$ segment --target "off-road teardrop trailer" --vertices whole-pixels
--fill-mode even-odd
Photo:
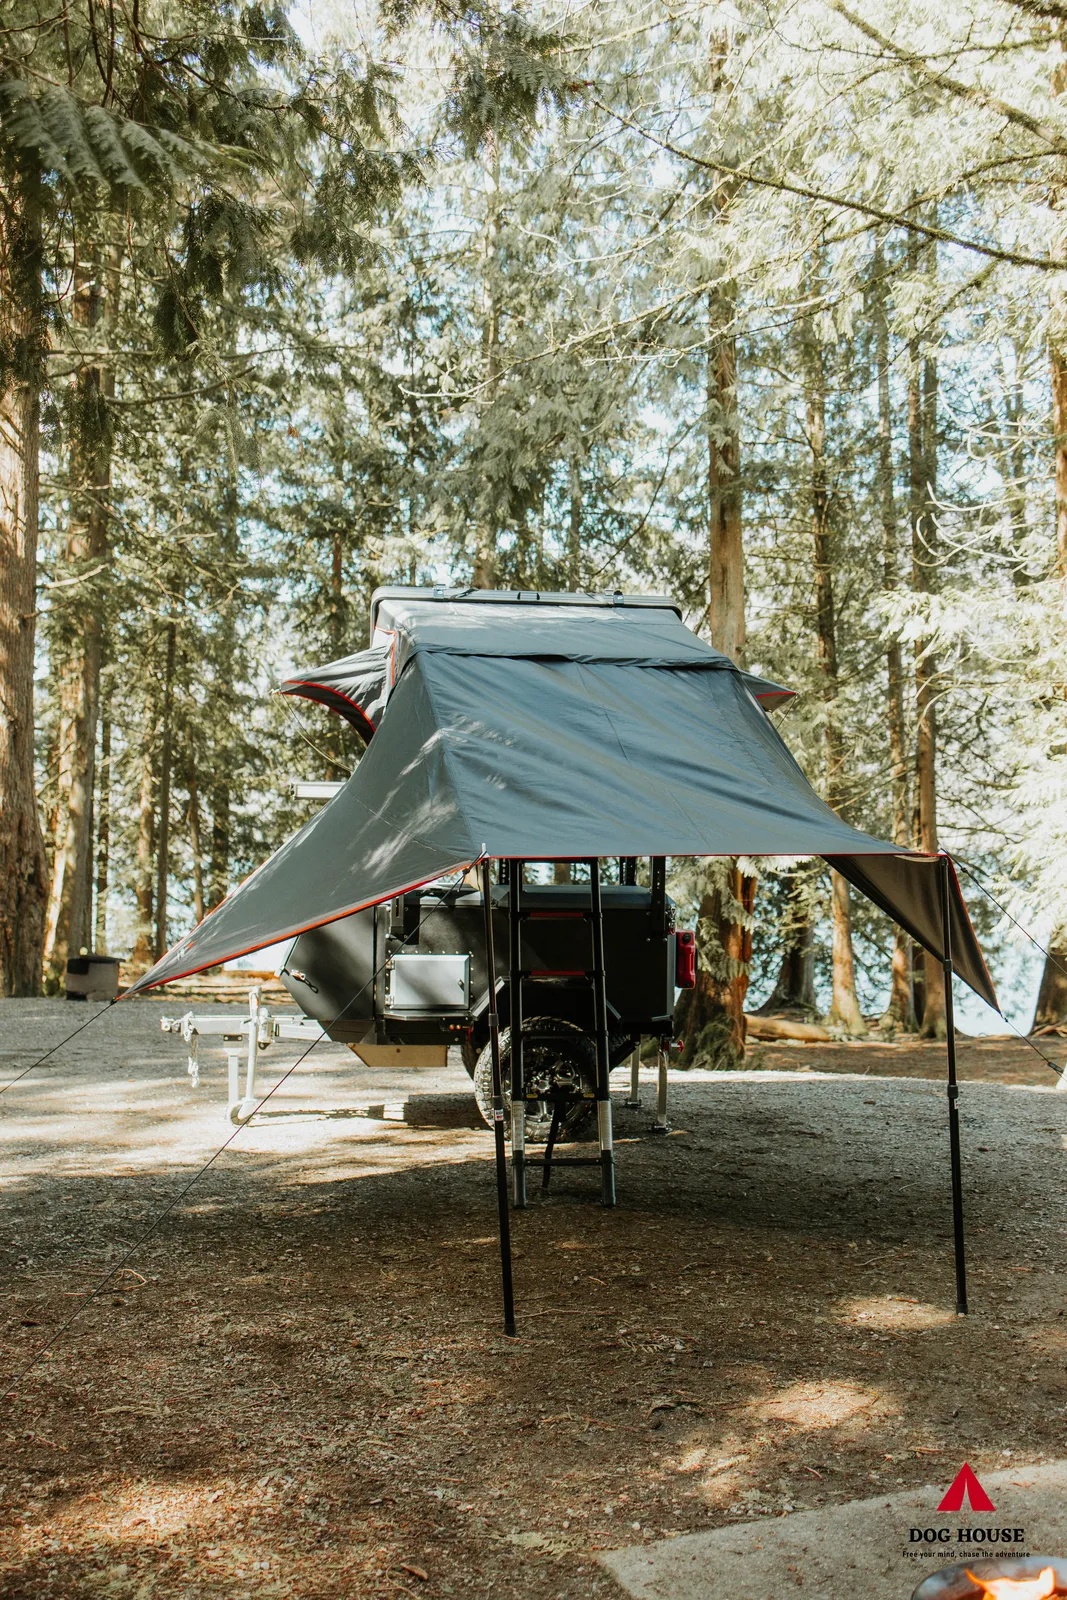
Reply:
[[[375,1045],[401,1045],[400,1063],[436,1048],[442,1066],[447,1045],[459,1045],[486,1122],[493,1121],[489,1027],[490,994],[481,889],[464,882],[418,890],[298,937],[280,973],[283,983],[304,1012],[316,1018],[332,1039],[351,1044],[364,1058]],[[563,1127],[575,1131],[595,1095],[595,1008],[592,981],[596,962],[591,888],[580,884],[522,884],[508,866],[503,881],[491,887],[501,1025],[509,1030],[503,1046],[504,1095],[510,1112],[511,1047],[510,963],[512,887],[517,886],[517,955],[524,985],[527,1117],[540,1129],[559,1106]],[[621,881],[600,888],[610,1068],[626,1061],[644,1037],[669,1042],[676,983],[691,984],[692,933],[676,934],[673,908],[664,891],[664,861],[653,862],[653,886],[638,887],[634,862],[622,862]]]
[[[257,1055],[279,1040],[308,1041],[323,1031],[366,1064],[418,1071],[445,1067],[448,1047],[458,1047],[484,1120],[492,1127],[492,1070],[489,1029],[490,1002],[482,888],[465,873],[417,890],[300,935],[291,945],[277,974],[307,1019],[301,1025],[269,1010],[254,991],[248,1016],[191,1013],[162,1019],[163,1031],[181,1034],[190,1045],[190,1073],[199,1081],[197,1046],[204,1034],[223,1037],[230,1062],[229,1115],[239,1123],[256,1111]],[[528,1015],[524,1020],[525,1138],[533,1142],[575,1135],[588,1124],[596,1096],[596,1010],[593,997],[594,937],[589,883],[520,883],[516,902]],[[641,1047],[655,1041],[662,1067],[655,1131],[666,1132],[666,1068],[676,991],[694,982],[695,939],[692,931],[675,929],[675,908],[665,889],[666,862],[658,857],[640,871],[650,882],[639,886],[637,860],[620,861],[613,881],[601,884],[609,1069],[629,1062],[636,1074]],[[503,1099],[511,1125],[511,884],[520,876],[505,863],[491,888],[502,1038]]]
[[[341,791],[134,986],[138,992],[276,942],[294,940],[282,975],[296,1002],[334,1038],[351,1044],[435,1048],[453,1039],[481,1058],[494,1084],[492,1115],[503,1162],[502,1098],[510,1072],[514,1200],[525,1198],[527,1109],[550,1134],[596,1107],[603,1200],[615,1198],[608,1074],[639,1036],[668,1032],[678,948],[663,887],[663,860],[681,856],[822,856],[991,1004],[997,1000],[948,857],[908,852],[850,827],[817,797],[765,711],[789,692],[746,673],[686,628],[675,603],[663,597],[452,590],[382,589],[373,598],[369,649],[287,679],[282,692],[311,698],[347,718],[367,740],[366,753]],[[965,1305],[955,1086],[950,1016],[950,1122],[959,1304]],[[588,885],[525,885],[524,862],[587,862]],[[601,883],[603,858],[621,861],[620,884]],[[638,888],[632,863],[650,861],[647,885]]]

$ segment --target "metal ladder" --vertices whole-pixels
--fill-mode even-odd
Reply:
[[[512,1205],[521,1210],[527,1201],[526,1177],[528,1164],[542,1166],[542,1188],[547,1191],[553,1166],[599,1166],[601,1173],[601,1204],[611,1207],[616,1203],[611,1107],[609,1081],[610,1056],[603,917],[599,859],[590,859],[590,912],[536,912],[543,919],[580,917],[588,921],[591,929],[592,967],[564,972],[525,969],[522,964],[521,933],[523,922],[533,915],[522,906],[524,860],[512,859],[508,867],[510,1052],[511,1062]],[[549,1037],[544,1029],[531,1036],[524,1025],[524,984],[563,978],[585,979],[591,988],[595,1055],[595,1091],[599,1153],[596,1157],[554,1157],[554,1142],[562,1107],[554,1106],[553,1127],[543,1157],[528,1158],[525,1140],[526,1097],[523,1052],[527,1037]]]

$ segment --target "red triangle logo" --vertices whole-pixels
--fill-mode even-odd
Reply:
[[[996,1510],[968,1462],[964,1464],[938,1507],[939,1511],[957,1512],[963,1509],[965,1496],[973,1511],[990,1512]]]

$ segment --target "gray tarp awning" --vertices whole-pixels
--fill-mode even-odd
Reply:
[[[847,825],[818,797],[736,667],[685,629],[672,612],[614,607],[488,606],[408,600],[385,616],[396,677],[375,735],[352,777],[335,797],[133,987],[131,993],[183,977],[399,894],[480,858],[579,859],[608,856],[823,856],[938,958],[942,953],[936,858],[898,850]],[[997,1000],[958,887],[952,882],[952,946],[955,972],[991,1005]]]

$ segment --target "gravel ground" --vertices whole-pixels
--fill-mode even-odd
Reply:
[[[157,1031],[166,1003],[124,1003],[0,1097],[0,1435],[0,1596],[52,1600],[275,1596],[306,1600],[489,1592],[529,1600],[617,1594],[593,1551],[952,1478],[964,1458],[980,1472],[1067,1451],[1067,1297],[1062,1284],[1066,1097],[1035,1083],[1023,1045],[964,1046],[962,1116],[973,1316],[953,1316],[945,1096],[939,1052],[924,1046],[758,1047],[749,1073],[675,1076],[670,1138],[650,1139],[652,1083],[642,1113],[617,1108],[619,1208],[602,1211],[591,1172],[559,1172],[552,1196],[514,1219],[520,1339],[500,1338],[490,1136],[478,1120],[462,1067],[416,1077],[370,1073],[337,1047],[319,1048],[183,1198],[191,1177],[228,1135],[223,1054],[205,1049],[202,1087],[189,1086],[181,1041]],[[0,1079],[8,1080],[90,1013],[61,1001],[0,1001]],[[83,1298],[171,1202],[149,1239],[83,1311]],[[263,1057],[265,1089],[296,1052],[282,1044]]]

